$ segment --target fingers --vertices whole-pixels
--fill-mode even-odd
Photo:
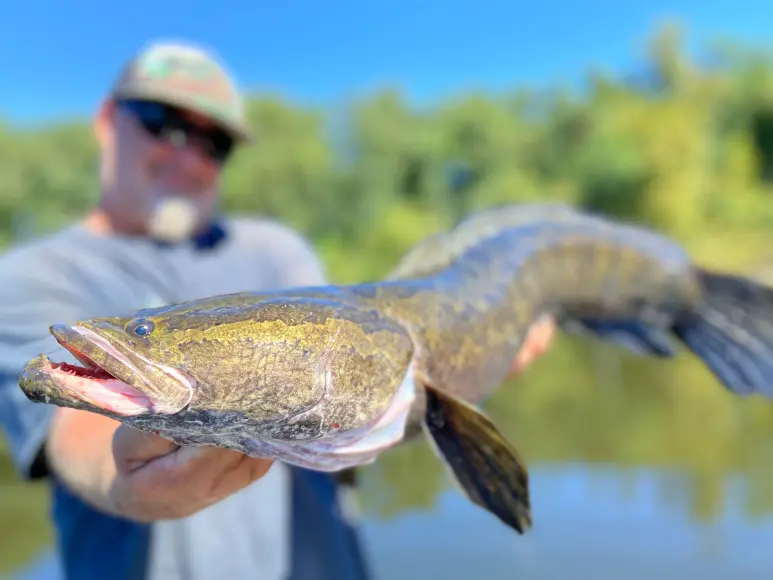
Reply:
[[[113,441],[113,452],[119,473],[126,475],[142,470],[157,479],[169,484],[178,479],[183,480],[193,477],[206,477],[211,474],[219,480],[227,479],[231,473],[238,472],[246,481],[257,479],[267,472],[272,462],[261,458],[251,458],[237,451],[213,447],[181,447],[162,437],[122,425],[116,431]]]
[[[126,433],[116,434],[114,446],[115,460],[128,468],[128,474],[133,476],[136,486],[151,488],[155,486],[198,488],[196,493],[208,495],[210,490],[223,486],[229,490],[239,489],[265,474],[271,465],[271,461],[258,458],[251,458],[237,451],[208,446],[194,447],[180,447],[161,437],[122,426]]]
[[[212,498],[220,499],[243,488],[264,476],[273,464],[273,461],[259,458],[251,458],[243,454],[239,454],[240,456],[220,471],[215,473],[210,483],[210,488],[207,495]]]
[[[255,470],[255,478],[265,473],[271,465],[271,461],[258,458],[251,458],[238,451],[212,447],[185,447],[180,449],[172,456],[162,458],[159,462],[159,468],[163,464],[170,463],[169,468],[182,477],[190,476],[195,477],[202,476],[211,481],[213,486],[218,485],[232,477],[249,479]]]
[[[182,517],[192,514],[235,493],[264,476],[273,464],[271,460],[250,457],[236,451],[213,447],[180,447],[157,436],[123,427],[124,431],[116,436],[114,442],[116,462],[132,468],[114,480],[110,491],[117,509],[126,517],[142,521]]]
[[[210,505],[242,489],[265,475],[274,461],[260,458],[251,458],[239,452],[224,449],[208,447],[184,447],[148,466],[141,482],[137,482],[138,486],[148,489],[157,489],[159,485],[172,489],[177,488],[181,497],[190,497],[191,504]]]
[[[554,321],[551,319],[546,317],[539,320],[530,333],[533,341],[532,348],[535,358],[545,353],[549,347],[554,337],[556,329]]]
[[[127,474],[136,470],[150,462],[166,455],[177,449],[176,445],[170,441],[161,437],[122,425],[117,429],[113,438],[112,447],[118,473]]]

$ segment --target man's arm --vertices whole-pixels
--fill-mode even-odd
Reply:
[[[58,360],[74,362],[73,357],[57,344],[48,331],[49,325],[55,322],[69,322],[91,315],[86,312],[88,300],[74,288],[58,287],[37,272],[46,270],[41,263],[36,269],[29,257],[24,265],[7,258],[0,260],[0,320],[4,321],[0,339],[0,427],[6,436],[17,472],[26,479],[52,475],[84,500],[100,510],[135,520],[146,521],[187,516],[234,493],[264,475],[271,465],[271,461],[249,458],[237,452],[212,448],[179,448],[167,440],[131,429],[99,415],[29,401],[18,386],[18,374],[27,360],[41,352],[52,355]]]
[[[52,355],[58,360],[77,363],[70,353],[60,347],[48,330],[53,322],[72,322],[87,314],[75,288],[57,287],[54,282],[20,264],[19,256],[4,257],[0,271],[5,283],[0,290],[0,318],[3,322],[3,331],[0,335],[0,422],[17,471],[24,479],[35,479],[53,474],[89,502],[104,508],[104,490],[108,484],[114,464],[108,454],[118,423],[98,415],[29,401],[18,385],[19,372],[28,359],[41,353]]]
[[[78,316],[76,304],[68,302],[68,294],[53,287],[47,287],[16,268],[9,268],[6,260],[0,271],[4,283],[0,289],[0,318],[3,322],[3,329],[0,335],[0,422],[16,471],[27,480],[47,475],[49,470],[44,451],[45,445],[57,407],[33,403],[28,400],[18,385],[19,372],[27,360],[40,353],[48,354],[61,351],[61,359],[70,362],[75,362],[69,353],[60,348],[48,331],[49,325],[57,321],[67,321]]]

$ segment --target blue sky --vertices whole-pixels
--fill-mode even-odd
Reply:
[[[576,82],[591,63],[613,71],[622,70],[640,56],[644,40],[662,16],[678,16],[686,24],[692,44],[717,35],[730,36],[755,44],[767,43],[773,34],[773,4],[768,0],[729,1],[685,0],[668,3],[661,0],[545,0],[526,3],[501,0],[404,0],[391,2],[352,0],[267,2],[238,0],[139,0],[113,5],[104,0],[26,0],[5,3],[0,19],[0,116],[15,123],[39,122],[70,115],[87,115],[93,110],[123,61],[147,41],[158,38],[187,38],[215,47],[246,88],[277,90],[299,101],[330,103],[383,84],[399,84],[416,99],[424,102],[472,87],[497,90],[525,83]]]

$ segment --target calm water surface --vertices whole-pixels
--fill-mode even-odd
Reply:
[[[690,495],[679,474],[666,471],[593,467],[581,464],[532,467],[532,483],[535,526],[528,535],[518,537],[453,491],[440,493],[431,511],[417,509],[389,518],[366,517],[362,530],[379,580],[441,578],[445,580],[500,579],[558,580],[568,578],[648,580],[680,580],[691,577],[707,580],[737,578],[767,580],[773,577],[773,516],[752,516],[746,506],[747,496],[744,478],[727,479],[719,514],[704,523],[690,512]],[[54,559],[49,555],[18,575],[18,580],[51,580],[58,577]]]
[[[648,580],[682,580],[688,576],[705,580],[738,578],[768,580],[773,577],[773,517],[752,518],[745,513],[743,479],[728,483],[722,514],[703,525],[676,501],[671,505],[662,496],[664,482],[671,474],[654,471],[637,470],[629,473],[620,470],[567,465],[532,469],[535,526],[530,534],[520,537],[510,534],[489,517],[451,492],[444,493],[435,512],[405,515],[388,522],[369,522],[364,529],[380,579],[508,579],[556,580],[570,578]]]

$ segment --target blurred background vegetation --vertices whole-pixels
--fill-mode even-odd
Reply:
[[[494,204],[535,200],[565,201],[651,225],[677,238],[705,265],[739,270],[773,280],[773,62],[768,56],[723,44],[711,48],[700,62],[687,58],[678,27],[665,26],[649,40],[647,60],[628,78],[612,78],[592,71],[583,90],[523,89],[507,95],[461,94],[424,110],[411,107],[398,90],[385,90],[347,103],[334,112],[303,108],[278,96],[252,96],[249,117],[260,137],[258,145],[240,152],[225,172],[223,208],[227,213],[273,215],[305,232],[321,252],[333,282],[356,282],[381,278],[412,243],[447,226],[464,213]],[[742,473],[749,478],[748,515],[773,512],[773,406],[757,399],[741,400],[728,395],[696,360],[685,354],[674,363],[643,360],[601,345],[562,337],[549,353],[517,381],[500,390],[485,407],[533,465],[552,462],[610,463],[619,466],[675,466],[685,472],[686,498],[696,519],[716,516],[727,474]],[[0,125],[0,241],[4,244],[49,232],[85,214],[97,195],[97,153],[88,120],[29,130]],[[366,507],[385,518],[407,509],[429,508],[446,482],[443,471],[423,442],[391,451],[367,471]],[[16,531],[0,544],[0,572],[25,560],[50,541],[45,488],[19,484],[0,450],[0,527]]]

